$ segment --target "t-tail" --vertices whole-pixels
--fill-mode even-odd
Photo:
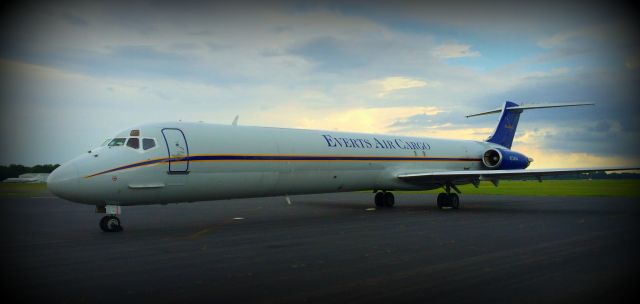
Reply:
[[[576,106],[595,105],[592,103],[577,103],[559,104],[537,105],[530,105],[522,106],[510,101],[506,101],[502,107],[491,111],[468,115],[467,118],[477,116],[497,113],[501,113],[498,123],[492,135],[486,139],[487,142],[494,143],[510,149],[512,145],[520,115],[525,110],[549,108],[568,107]]]

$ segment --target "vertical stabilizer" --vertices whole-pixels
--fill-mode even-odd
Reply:
[[[520,115],[523,110],[516,108],[520,105],[510,101],[506,101],[503,105],[500,118],[498,123],[493,133],[486,141],[500,145],[510,149],[512,145],[515,134],[517,127]]]

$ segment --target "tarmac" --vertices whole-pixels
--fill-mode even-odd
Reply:
[[[177,302],[238,303],[365,303],[442,303],[461,302],[524,303],[609,302],[635,295],[639,285],[639,203],[629,198],[563,197],[461,196],[461,210],[440,210],[435,208],[435,195],[396,194],[396,208],[375,210],[372,193],[352,193],[294,196],[290,205],[281,197],[231,200],[182,204],[124,207],[120,218],[125,231],[118,233],[104,233],[97,227],[101,214],[95,214],[92,206],[71,203],[45,194],[35,197],[1,196],[3,297],[17,301],[78,302],[136,302],[173,303]]]

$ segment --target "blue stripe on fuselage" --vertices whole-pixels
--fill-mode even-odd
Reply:
[[[86,176],[84,178],[89,178],[108,173],[150,165],[156,165],[162,163],[190,161],[200,162],[213,161],[392,161],[430,162],[437,161],[480,161],[480,159],[474,158],[428,157],[396,157],[374,156],[340,156],[306,155],[195,155],[187,157],[183,157],[163,158],[144,161],[121,166]]]

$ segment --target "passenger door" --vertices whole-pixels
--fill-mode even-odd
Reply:
[[[168,163],[168,174],[187,174],[189,167],[189,151],[185,135],[180,129],[174,128],[165,128],[161,130],[166,143],[169,158]]]

